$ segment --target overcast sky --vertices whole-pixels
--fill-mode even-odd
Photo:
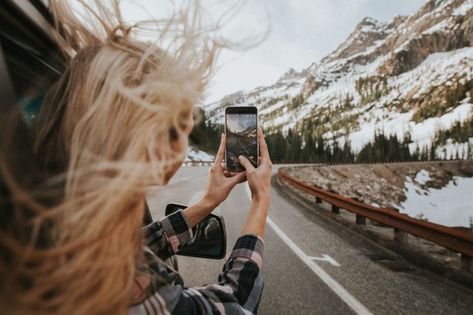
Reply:
[[[388,21],[397,15],[408,15],[413,13],[424,4],[427,0],[261,0],[255,1],[249,0],[233,17],[224,32],[226,36],[238,40],[253,37],[257,34],[264,34],[266,29],[270,31],[265,40],[257,46],[243,51],[224,51],[219,58],[218,69],[206,94],[206,102],[215,101],[228,94],[241,90],[246,90],[273,83],[285,72],[291,67],[298,70],[308,67],[311,63],[320,61],[323,57],[331,52],[353,31],[355,26],[365,17],[369,16],[382,21]],[[214,0],[206,9],[217,16],[221,13],[222,7],[227,2]],[[140,3],[147,9],[148,13],[162,11],[157,8],[159,2],[147,0]],[[137,14],[128,9],[123,15],[130,14]]]

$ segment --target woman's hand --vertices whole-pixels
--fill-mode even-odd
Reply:
[[[239,156],[239,160],[242,165],[246,170],[246,175],[250,189],[252,193],[252,199],[260,201],[269,201],[270,195],[270,184],[272,172],[272,163],[269,154],[267,145],[265,141],[263,133],[261,128],[258,128],[258,137],[260,152],[260,163],[258,167],[254,168],[250,161],[244,156]]]
[[[184,212],[190,226],[191,227],[195,226],[211,212],[222,202],[226,199],[231,191],[237,184],[246,181],[246,172],[239,173],[231,177],[224,169],[222,165],[225,149],[225,138],[223,133],[218,151],[214,163],[210,169],[209,172],[206,190],[201,200],[197,203],[185,209]]]
[[[272,173],[272,163],[269,155],[268,148],[263,135],[262,129],[258,129],[258,138],[260,150],[260,163],[258,167],[254,168],[250,161],[243,156],[239,157],[240,162],[244,167],[246,169],[248,182],[252,195],[252,204],[245,223],[242,230],[242,234],[253,234],[264,238],[265,229],[265,225],[269,209],[270,197],[270,181]]]
[[[216,207],[227,198],[232,189],[239,183],[246,181],[246,172],[237,173],[236,175],[230,176],[223,167],[222,163],[224,156],[226,141],[224,134],[222,134],[220,145],[213,165],[209,171],[207,186],[204,195],[203,199],[214,208]]]

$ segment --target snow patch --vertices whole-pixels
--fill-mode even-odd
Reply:
[[[399,205],[400,211],[412,217],[425,219],[431,222],[447,226],[464,227],[470,227],[470,220],[473,220],[473,185],[473,178],[467,178],[456,176],[449,181],[447,185],[440,189],[428,188],[423,188],[421,183],[417,182],[418,176],[420,181],[426,180],[426,175],[422,170],[416,176],[415,182],[410,177],[406,176],[405,187],[406,200]]]
[[[436,147],[436,156],[441,159],[457,159],[455,158],[464,159],[471,159],[473,152],[470,151],[473,147],[473,138],[470,138],[468,142],[461,143],[455,142],[451,139],[447,139],[446,144]]]
[[[189,145],[187,155],[185,161],[213,161],[215,157],[203,151],[197,149]]]
[[[445,21],[445,20],[438,23],[436,24],[427,30],[422,33],[423,34],[431,34],[442,31],[448,28],[452,25],[449,22],[449,20]]]
[[[470,1],[467,1],[454,10],[453,9],[452,15],[461,15],[463,16],[467,14],[473,7],[473,0],[468,0]]]
[[[431,179],[430,176],[429,172],[426,170],[422,169],[422,170],[418,172],[415,178],[415,181],[421,185],[424,185]]]

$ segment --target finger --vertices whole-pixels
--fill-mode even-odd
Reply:
[[[225,145],[225,137],[223,133],[221,135],[221,140],[219,148],[215,158],[214,165],[222,166],[221,165],[224,157]]]
[[[232,183],[236,185],[236,184],[241,183],[247,180],[247,176],[246,172],[242,172],[237,175],[231,178],[232,182]]]
[[[245,168],[246,171],[250,171],[255,169],[254,168],[250,161],[245,157],[241,155],[239,157],[239,161],[241,165]]]
[[[242,172],[228,172],[229,176],[232,177],[237,175],[241,173]]]
[[[260,154],[262,164],[263,163],[268,160],[270,160],[270,158],[267,144],[265,140],[263,132],[261,128],[258,128],[258,135]]]

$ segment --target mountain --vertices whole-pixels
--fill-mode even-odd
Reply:
[[[326,142],[342,146],[348,142],[355,153],[374,140],[376,134],[395,135],[399,139],[408,139],[411,153],[420,148],[429,148],[435,145],[436,155],[441,158],[466,157],[472,153],[473,135],[473,0],[431,0],[410,16],[398,16],[388,22],[381,22],[369,17],[362,20],[344,42],[339,45],[332,53],[301,71],[290,69],[272,85],[259,87],[249,91],[240,91],[225,97],[221,100],[204,106],[207,118],[213,123],[223,123],[224,106],[257,106],[260,122],[266,132],[271,134],[281,130],[286,135],[290,130],[302,136],[322,137]]]
[[[257,129],[255,128],[249,128],[241,131],[233,132],[233,133],[241,137],[249,138],[249,139],[253,138],[256,139],[257,135]],[[230,129],[229,131],[231,131]]]
[[[185,161],[187,162],[196,161],[212,161],[214,160],[214,156],[211,155],[194,147],[195,146],[189,146],[188,149]]]

